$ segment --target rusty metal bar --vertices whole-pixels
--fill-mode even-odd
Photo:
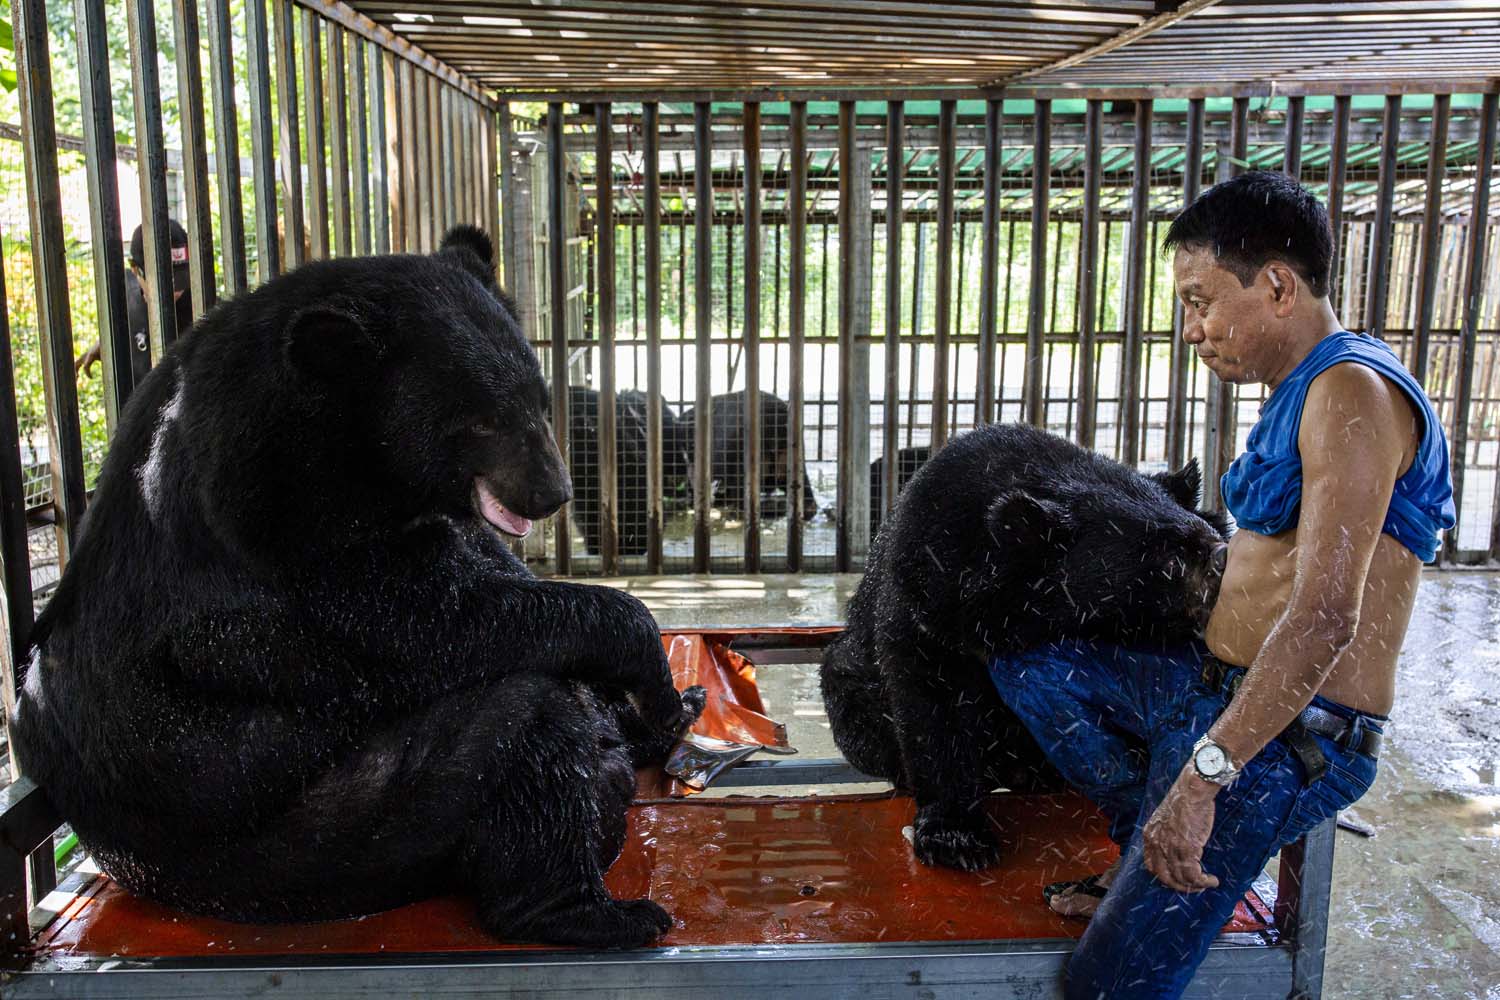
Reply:
[[[1102,101],[1091,100],[1086,104],[1085,123],[1083,214],[1079,245],[1080,262],[1079,349],[1080,353],[1078,421],[1076,426],[1077,442],[1084,448],[1093,449],[1095,444],[1097,408],[1096,358],[1097,298],[1099,286],[1095,273],[1099,258],[1098,232],[1100,209],[1100,184],[1102,172]]]
[[[137,169],[142,217],[144,279],[141,284],[146,300],[151,359],[156,364],[177,335],[171,264],[166,183],[167,166],[162,122],[155,11],[149,0],[127,0],[127,17],[132,70],[132,91],[138,155]]]
[[[118,182],[115,169],[116,148],[107,33],[102,6],[87,0],[75,0],[74,9],[86,177],[89,199],[91,240],[103,378],[103,391],[107,432],[112,439],[120,414],[134,386],[131,345],[127,310]],[[9,410],[0,410],[0,419],[14,420],[14,396],[5,385]],[[2,370],[6,379],[12,379],[12,362],[8,351],[4,353]],[[26,605],[30,607],[29,576],[25,591]],[[15,557],[12,551],[6,561],[7,570]],[[3,279],[0,275],[0,299],[4,298]],[[5,496],[21,498],[19,485],[16,493]],[[21,554],[25,555],[23,526]],[[0,466],[9,464],[0,456]],[[18,458],[15,475],[20,476]],[[4,439],[7,450],[11,438]]]
[[[1334,113],[1334,136],[1330,153],[1328,179],[1328,211],[1332,236],[1332,251],[1330,269],[1331,295],[1336,313],[1342,309],[1343,287],[1338,278],[1341,262],[1342,238],[1343,199],[1348,152],[1351,109],[1351,98],[1346,95],[1335,96]]]
[[[712,180],[712,141],[710,125],[710,104],[696,103],[694,124],[695,146],[694,172],[695,186],[695,377],[693,490],[694,498],[694,532],[693,563],[695,573],[709,572],[711,549],[710,517],[712,485],[711,399],[712,283],[712,222],[714,199]]]
[[[646,573],[655,575],[662,571],[664,464],[661,369],[661,189],[658,121],[659,105],[648,101],[643,107],[642,123],[645,194],[645,249],[647,380],[647,530]]]
[[[498,161],[500,196],[503,206],[501,218],[501,241],[505,286],[514,294],[518,294],[516,266],[516,220],[514,180],[512,169],[513,150],[515,141],[513,122],[509,102],[501,102],[494,116],[497,121],[499,146]],[[660,180],[659,164],[655,174],[659,186]]]
[[[419,104],[418,81],[422,73],[413,64],[402,62],[400,66],[400,144],[401,156],[399,180],[401,197],[402,237],[402,250],[407,253],[421,252],[421,230],[419,189],[420,139],[418,108]]]
[[[1023,372],[1023,406],[1025,422],[1037,427],[1044,427],[1045,417],[1043,402],[1042,370],[1046,316],[1046,251],[1050,173],[1051,100],[1038,100],[1034,106],[1034,148],[1032,168],[1031,252],[1031,270],[1029,294],[1026,357]]]
[[[186,214],[185,229],[188,236],[188,264],[193,316],[195,320],[214,304],[216,293],[207,160],[207,139],[204,121],[202,75],[197,4],[188,0],[173,0],[174,37],[177,59],[177,76],[182,143],[183,181]]]
[[[564,219],[567,150],[564,142],[562,102],[551,102],[548,113],[548,240],[550,336],[551,349],[553,429],[565,468],[569,466],[569,357],[567,319],[566,242]],[[570,506],[565,504],[554,517],[555,570],[558,575],[567,575],[571,569]]]
[[[889,102],[887,110],[887,141],[885,157],[886,228],[885,319],[885,363],[883,401],[883,479],[881,486],[881,507],[877,514],[881,521],[888,514],[894,502],[898,486],[901,301],[902,266],[904,142],[904,102]],[[984,381],[984,365],[981,359],[981,394]]]
[[[428,200],[424,218],[426,222],[426,238],[425,251],[430,252],[435,251],[443,234],[443,220],[440,214],[440,196],[442,149],[442,123],[440,107],[442,83],[438,78],[424,74],[424,80],[426,101],[427,145],[425,152],[426,161],[423,173]],[[566,147],[560,153],[566,155]]]
[[[370,179],[372,183],[370,210],[372,214],[372,247],[375,254],[385,254],[391,251],[391,196],[388,175],[389,163],[395,161],[388,151],[387,112],[391,96],[390,85],[391,77],[386,71],[386,55],[378,45],[368,45],[366,49],[368,57],[368,90],[370,106],[369,119]]]
[[[1428,152],[1426,194],[1422,224],[1421,261],[1414,339],[1414,354],[1411,370],[1415,378],[1425,386],[1430,353],[1430,342],[1439,271],[1441,267],[1442,201],[1442,187],[1446,172],[1448,130],[1451,108],[1451,94],[1437,94],[1434,99],[1430,142]]]
[[[1465,251],[1466,265],[1463,293],[1456,410],[1452,432],[1451,471],[1458,523],[1447,533],[1444,548],[1445,558],[1451,562],[1458,554],[1458,539],[1464,524],[1464,489],[1468,459],[1470,413],[1478,355],[1478,330],[1484,287],[1490,194],[1496,149],[1497,107],[1500,96],[1493,88],[1485,93],[1482,100],[1480,137],[1476,157],[1475,183]],[[1497,534],[1492,527],[1491,550]]]
[[[954,217],[956,101],[942,101],[939,110],[938,169],[939,178],[934,341],[934,374],[932,386],[932,428],[931,446],[934,453],[946,443],[949,433],[949,356],[952,320]]]
[[[7,648],[0,677],[0,696],[8,723],[15,706],[18,667],[29,661],[34,611],[19,422],[12,350],[0,351],[0,579],[3,583]],[[102,7],[83,0],[74,6],[78,19],[80,55],[103,55],[108,51],[97,44],[104,40]],[[0,267],[0,332],[6,345],[11,345],[10,315],[3,271]],[[107,81],[108,62],[80,59],[81,75],[99,69]],[[18,926],[22,942],[30,942],[23,898]],[[9,741],[11,770],[8,777],[18,774],[13,741]],[[0,941],[7,941],[4,935],[8,929],[0,926]],[[93,35],[86,44],[81,36],[86,32]],[[119,257],[120,247],[116,243],[115,254]],[[85,80],[84,93],[90,89]],[[118,234],[117,218],[113,223]]]
[[[1180,468],[1186,460],[1188,430],[1187,406],[1189,365],[1191,353],[1182,339],[1184,324],[1182,301],[1173,295],[1173,337],[1170,360],[1171,370],[1166,448],[1169,468]],[[1192,99],[1188,111],[1188,136],[1184,151],[1183,208],[1189,206],[1198,198],[1201,188],[1205,107],[1204,99]]]
[[[1134,113],[1135,135],[1129,248],[1125,286],[1126,304],[1125,308],[1121,398],[1122,402],[1123,462],[1133,467],[1138,464],[1140,456],[1141,408],[1140,370],[1144,336],[1145,275],[1150,232],[1149,211],[1151,149],[1152,100],[1136,101]]]
[[[760,308],[762,244],[761,235],[761,134],[760,105],[752,102],[744,105],[743,116],[744,276],[744,350],[746,381],[745,412],[745,486],[744,572],[760,573],[761,553],[760,512],[762,435],[760,390]],[[789,518],[800,518],[800,510],[789,510]]]
[[[432,187],[433,181],[430,130],[433,124],[429,111],[428,92],[431,78],[419,70],[413,70],[413,107],[415,168],[411,176],[415,197],[412,218],[415,230],[415,240],[409,251],[425,253],[432,249]]]
[[[297,87],[295,43],[295,15],[292,0],[273,0],[273,42],[276,54],[277,92],[280,150],[279,169],[285,227],[284,266],[289,269],[299,266],[304,262],[305,224],[304,220]],[[179,58],[183,46],[179,42]]]
[[[1288,98],[1288,106],[1283,161],[1283,172],[1300,182],[1304,131],[1305,105],[1305,96],[1296,95]]]
[[[40,353],[49,440],[53,502],[56,518],[59,568],[66,568],[86,504],[66,263],[66,250],[56,150],[53,91],[44,0],[12,0],[12,16],[27,191]]]
[[[298,4],[334,23],[380,46],[414,68],[437,77],[486,107],[495,107],[490,96],[474,81],[447,64],[435,58],[393,31],[338,0],[295,0]],[[536,100],[555,101],[558,95],[553,94]]]
[[[997,321],[1000,209],[1002,164],[1003,98],[987,100],[985,119],[984,198],[981,234],[982,253],[979,342],[977,364],[977,385],[978,422],[982,425],[995,421],[996,386],[995,381],[995,358],[999,325]],[[884,494],[893,498],[893,490]]]
[[[484,200],[482,212],[485,221],[485,227],[499,243],[502,229],[502,223],[499,212],[501,162],[496,131],[497,121],[496,116],[480,105],[477,111],[481,121],[481,130],[485,147],[484,172],[481,187],[481,194]]]
[[[611,106],[606,103],[595,104],[596,176],[596,229],[594,242],[597,256],[596,317],[600,358],[600,388],[598,400],[599,437],[598,444],[599,466],[599,543],[603,573],[613,576],[619,572],[618,497],[615,397],[615,225],[613,215],[613,167]]]
[[[1385,332],[1391,256],[1392,219],[1396,170],[1398,165],[1400,112],[1401,96],[1387,95],[1385,102],[1376,207],[1366,273],[1366,297],[1364,320],[1365,329],[1372,336],[1382,340]]]
[[[803,540],[802,498],[809,485],[803,481],[804,423],[804,375],[806,276],[807,117],[807,104],[798,100],[790,105],[791,150],[789,164],[790,175],[787,208],[789,215],[788,333],[789,341],[790,416],[789,441],[787,570],[792,573],[801,572]]]
[[[1232,462],[1236,452],[1237,414],[1237,386],[1223,381],[1210,373],[1208,381],[1211,403],[1207,425],[1210,443],[1205,492],[1213,509],[1222,508],[1222,498],[1219,493],[1219,478]],[[1220,177],[1225,178],[1236,176],[1244,171],[1247,157],[1249,98],[1238,97],[1234,99],[1231,119],[1228,161],[1219,165]]]
[[[309,251],[311,259],[326,259],[329,255],[329,210],[325,156],[326,142],[322,60],[321,25],[318,16],[309,11],[305,13],[302,28],[302,52],[306,126]]]
[[[456,139],[456,119],[453,89],[439,84],[439,153],[442,165],[443,195],[443,224],[441,228],[444,232],[455,224],[458,214],[458,155]]]
[[[247,288],[246,251],[239,155],[232,34],[227,0],[206,0],[207,28],[210,53],[210,87],[214,122],[216,171],[221,232],[221,249],[224,272],[224,285],[231,296]]]
[[[855,157],[855,101],[840,102],[839,138],[839,246],[838,357],[839,361],[837,413],[837,499],[835,572],[851,572],[854,540],[851,533],[853,464],[853,350],[854,346],[852,289],[855,263],[849,248],[854,244],[853,177],[850,167]]]
[[[330,25],[328,31],[327,74],[327,95],[329,102],[330,150],[329,165],[332,175],[331,187],[334,240],[334,253],[341,258],[352,255],[350,221],[348,92],[346,84],[346,60],[343,30],[336,25]]]
[[[351,38],[349,51],[350,59],[350,90],[352,109],[352,148],[351,165],[354,190],[352,197],[354,251],[360,255],[369,255],[372,249],[370,217],[370,168],[366,66],[363,49],[365,43]]]
[[[267,21],[264,0],[246,0],[247,78],[249,92],[252,147],[252,177],[255,200],[254,216],[257,244],[257,277],[261,284],[279,275],[281,268],[277,223],[278,213],[276,194],[275,161]]]

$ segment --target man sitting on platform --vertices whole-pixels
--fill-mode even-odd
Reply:
[[[1208,190],[1173,222],[1164,245],[1174,253],[1174,280],[1185,310],[1183,339],[1221,380],[1271,389],[1243,453],[1221,480],[1223,501],[1237,522],[1219,595],[1202,644],[1178,650],[1132,650],[1077,644],[1051,646],[994,662],[996,687],[1060,770],[1105,810],[1123,857],[1105,873],[1047,887],[1053,910],[1093,918],[1066,969],[1068,997],[1177,997],[1186,989],[1210,944],[1272,854],[1358,799],[1373,781],[1400,652],[1424,562],[1435,556],[1439,532],[1455,524],[1448,451],[1439,419],[1421,387],[1384,343],[1344,331],[1328,299],[1332,242],[1326,210],[1310,193],[1282,174],[1250,172]]]

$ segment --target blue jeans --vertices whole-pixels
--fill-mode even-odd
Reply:
[[[1059,643],[995,660],[990,669],[998,691],[1068,781],[1095,802],[1110,820],[1110,834],[1123,850],[1120,871],[1067,964],[1067,998],[1179,998],[1235,906],[1275,852],[1359,798],[1375,778],[1376,760],[1316,735],[1329,767],[1322,778],[1308,785],[1298,756],[1278,737],[1245,766],[1235,782],[1216,796],[1214,828],[1203,855],[1203,869],[1220,880],[1219,887],[1195,893],[1177,893],[1155,880],[1143,865],[1141,830],[1190,757],[1192,746],[1228,705],[1231,693],[1206,687],[1200,674],[1206,649],[1199,644],[1162,650],[1141,650],[1086,643]],[[1354,722],[1356,741],[1363,726],[1380,732],[1386,720],[1315,696],[1312,703]]]

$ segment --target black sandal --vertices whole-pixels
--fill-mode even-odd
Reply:
[[[1099,885],[1101,874],[1093,874],[1077,880],[1063,880],[1046,885],[1043,890],[1044,899],[1051,910],[1051,902],[1054,897],[1068,892],[1103,899],[1107,894],[1109,888]]]

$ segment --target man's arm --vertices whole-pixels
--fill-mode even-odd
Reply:
[[[1242,767],[1288,726],[1309,703],[1356,634],[1366,579],[1408,445],[1415,435],[1411,406],[1381,375],[1362,365],[1348,363],[1331,368],[1310,385],[1298,438],[1304,472],[1294,577],[1287,607],[1270,632],[1233,700],[1208,733]],[[1189,764],[1148,824],[1145,835],[1146,867],[1166,885],[1183,892],[1212,887],[1218,879],[1201,871],[1201,854],[1212,827],[1212,801],[1219,787],[1199,778]]]

